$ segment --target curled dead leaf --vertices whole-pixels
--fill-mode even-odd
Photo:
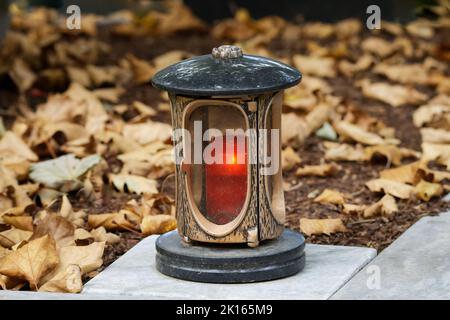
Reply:
[[[140,225],[141,232],[146,235],[158,234],[162,234],[175,229],[177,225],[176,219],[172,216],[168,215],[149,215],[144,217]]]
[[[338,218],[334,219],[316,219],[300,218],[300,230],[307,236],[324,234],[329,235],[333,233],[342,232],[346,232],[347,230],[341,219]]]
[[[409,199],[414,191],[414,187],[410,186],[410,185],[395,181],[384,179],[375,179],[367,182],[366,185],[370,191],[375,192],[383,192],[401,199]]]
[[[285,170],[290,170],[297,165],[301,163],[301,159],[299,155],[295,152],[293,148],[288,146],[282,150],[282,169]]]
[[[345,195],[340,192],[336,190],[329,189],[325,189],[323,192],[314,199],[314,202],[318,202],[324,204],[330,204],[343,205],[345,201]]]
[[[398,211],[398,208],[396,203],[395,198],[390,195],[386,194],[380,200],[373,204],[367,207],[363,212],[363,217],[365,218],[369,218],[378,215],[389,217],[394,213]]]
[[[334,163],[328,163],[330,164],[313,165],[305,166],[297,169],[296,174],[298,176],[317,176],[324,177],[333,175],[337,173],[340,168],[341,167]]]
[[[418,198],[424,201],[430,201],[433,197],[437,197],[442,195],[443,193],[443,187],[438,183],[434,183],[428,182],[424,180],[421,180],[415,187],[414,192],[417,198]]]

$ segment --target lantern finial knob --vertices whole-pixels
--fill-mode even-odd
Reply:
[[[217,59],[223,59],[221,60],[229,59],[238,58],[243,56],[243,52],[241,48],[237,46],[229,45],[223,45],[217,48],[213,48],[212,52],[212,56]]]

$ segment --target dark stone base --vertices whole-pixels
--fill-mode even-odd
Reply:
[[[279,239],[265,241],[255,248],[248,248],[246,244],[232,245],[206,244],[197,242],[190,244],[183,242],[177,232],[173,231],[160,236],[156,242],[156,269],[166,275],[185,280],[216,283],[239,283],[263,281],[277,279],[293,275],[302,270],[305,264],[305,255],[304,251],[305,241],[300,233],[286,229]]]

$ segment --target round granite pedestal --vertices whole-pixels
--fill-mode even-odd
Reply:
[[[277,279],[293,275],[303,269],[305,262],[305,255],[304,251],[305,241],[300,233],[286,229],[278,239],[265,241],[255,248],[250,248],[245,245],[236,245],[211,244],[195,242],[188,244],[182,241],[178,233],[174,231],[161,235],[156,242],[156,267],[158,271],[166,275],[185,280],[216,283],[239,283],[263,281]]]

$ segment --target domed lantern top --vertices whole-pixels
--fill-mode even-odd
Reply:
[[[243,54],[241,48],[234,46],[223,46],[213,49],[212,54],[199,56],[179,62],[160,71],[153,77],[152,84],[158,88],[177,94],[192,96],[231,96],[266,93],[281,90],[295,85],[301,81],[301,73],[295,69],[283,63],[265,57]]]

